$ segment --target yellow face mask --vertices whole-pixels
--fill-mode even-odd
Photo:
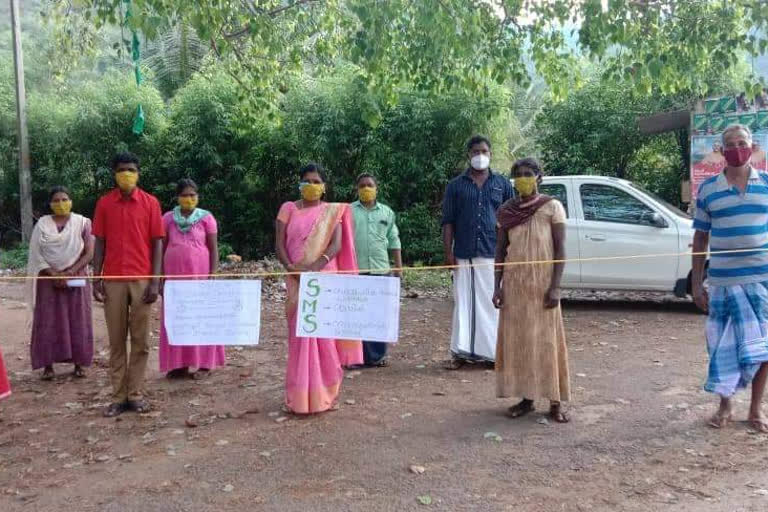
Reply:
[[[185,196],[178,198],[178,203],[182,210],[188,211],[192,211],[197,207],[198,203],[198,196]]]
[[[537,184],[537,177],[517,177],[514,181],[514,185],[519,194],[524,197],[532,195],[535,192]]]
[[[63,201],[54,202],[50,203],[51,209],[55,215],[59,216],[63,216],[71,214],[72,204],[72,200],[67,200]]]
[[[136,186],[138,179],[138,173],[130,171],[121,171],[115,174],[115,179],[118,186],[121,190],[128,192],[133,190]]]
[[[377,189],[374,187],[365,186],[367,187],[362,187],[357,190],[359,195],[360,201],[364,203],[368,203],[372,202],[376,199],[377,195]]]
[[[300,186],[301,195],[304,200],[311,201],[315,201],[320,200],[325,192],[325,184],[302,183]]]

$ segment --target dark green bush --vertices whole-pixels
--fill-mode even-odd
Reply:
[[[398,213],[406,261],[436,262],[442,258],[439,218],[442,195],[446,183],[465,166],[464,141],[475,132],[487,133],[500,142],[505,140],[505,113],[497,107],[505,98],[500,89],[481,99],[455,95],[433,100],[405,90],[395,105],[378,104],[351,70],[343,70],[331,81],[296,83],[284,98],[279,118],[247,119],[241,116],[237,84],[229,75],[213,67],[197,75],[182,88],[167,106],[151,84],[137,88],[130,75],[113,73],[68,89],[32,91],[29,96],[29,119],[35,211],[37,216],[47,213],[47,190],[53,184],[64,184],[72,189],[76,210],[90,217],[98,197],[113,185],[108,161],[115,151],[129,149],[142,158],[140,185],[157,196],[167,211],[175,205],[175,182],[186,176],[200,185],[201,206],[212,211],[219,221],[223,253],[235,253],[251,259],[274,251],[274,217],[282,201],[298,199],[298,169],[309,160],[322,163],[329,173],[329,200],[350,202],[356,199],[355,177],[364,170],[380,178],[382,200]],[[0,229],[5,243],[18,239],[18,189],[13,102],[8,100],[9,76],[5,67],[0,69],[0,173]],[[131,131],[134,112],[140,102],[146,114],[146,133],[138,138]],[[505,150],[502,145],[496,148],[497,160],[503,161]]]

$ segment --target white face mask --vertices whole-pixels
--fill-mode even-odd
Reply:
[[[471,165],[473,169],[478,170],[484,170],[488,168],[490,163],[490,157],[484,154],[480,154],[475,156],[471,158]]]

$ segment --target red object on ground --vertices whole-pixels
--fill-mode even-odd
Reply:
[[[0,352],[0,399],[7,398],[11,393],[10,383],[8,379],[2,355]]]

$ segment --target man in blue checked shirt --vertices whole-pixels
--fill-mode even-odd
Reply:
[[[513,196],[513,189],[509,178],[490,170],[491,144],[487,138],[479,135],[471,138],[467,144],[470,167],[448,184],[444,195],[442,223],[445,263],[458,266],[453,272],[454,306],[451,347],[452,359],[447,369],[459,369],[467,361],[495,361],[498,316],[498,311],[494,306],[492,300],[494,289],[494,262],[497,230],[496,213],[501,205]]]
[[[707,345],[710,359],[706,390],[721,396],[720,407],[708,424],[715,428],[724,428],[732,419],[731,398],[737,390],[752,384],[752,395],[748,421],[755,430],[768,434],[768,422],[760,409],[768,372],[768,304],[768,175],[757,171],[750,164],[753,148],[752,135],[748,127],[736,124],[727,127],[722,136],[726,170],[702,183],[698,191],[694,224],[693,265],[693,299],[701,309],[709,313],[706,329]],[[710,249],[710,262],[708,271],[709,289],[704,286],[705,255],[708,245]]]

